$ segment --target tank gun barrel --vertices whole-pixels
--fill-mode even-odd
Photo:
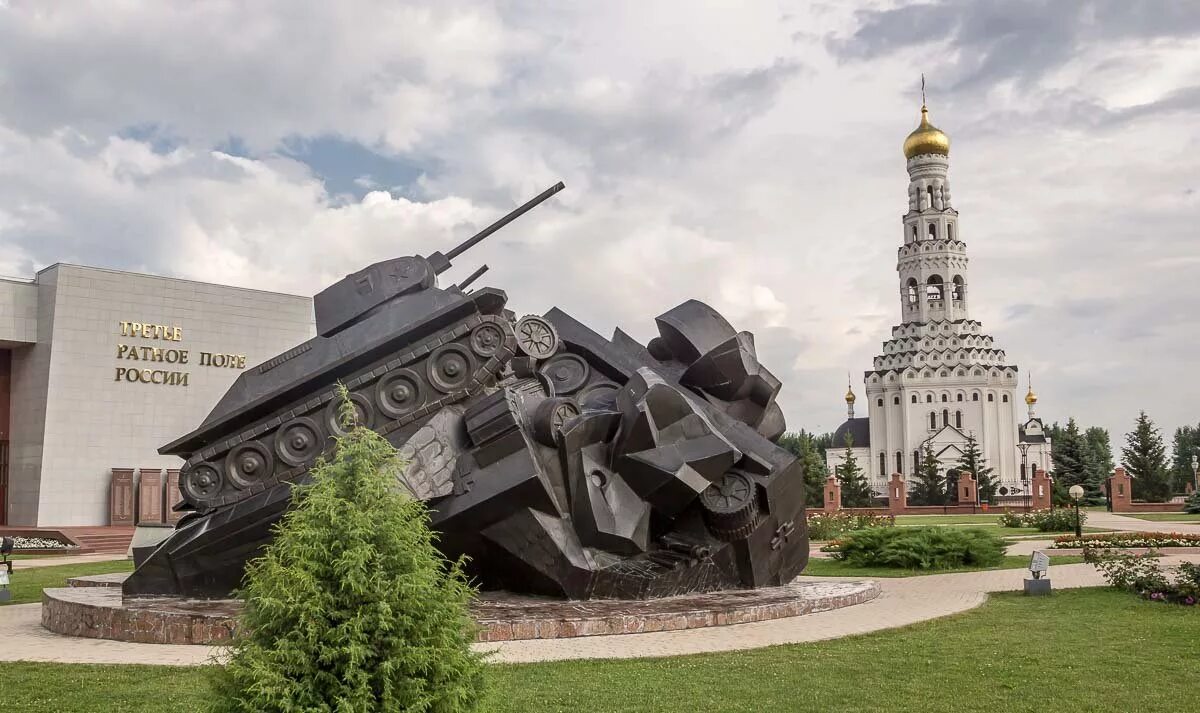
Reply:
[[[435,265],[438,275],[450,266],[449,262],[505,226],[558,192],[565,188],[564,183],[560,181],[501,218],[480,232],[448,251],[444,256],[444,263]]]
[[[472,283],[485,273],[489,268],[486,263],[472,273],[458,285],[458,289],[465,289]]]

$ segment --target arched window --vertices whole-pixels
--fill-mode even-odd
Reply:
[[[930,412],[930,429],[933,430],[937,428],[936,412]]]
[[[886,473],[886,454],[882,450],[879,454],[879,473],[882,475]]]
[[[911,397],[911,403],[916,404],[918,403],[918,397],[915,393]]]
[[[882,398],[878,398],[877,401],[877,405],[878,407],[882,407],[883,405],[883,400]]]
[[[914,278],[909,278],[906,287],[908,304],[911,306],[915,306],[918,301],[918,281]]]
[[[972,401],[977,402],[979,401],[979,392],[978,394],[977,392],[972,394]]]
[[[962,411],[956,411],[955,418],[955,427],[961,429],[962,427]]]
[[[896,472],[903,474],[903,453],[900,451],[896,451],[895,456]]]
[[[918,240],[918,229],[916,225],[914,225],[913,224],[911,234],[912,232],[912,240],[914,241]]]
[[[918,472],[920,467],[920,452],[917,448],[913,452],[913,472],[914,474]]]
[[[932,208],[933,206],[933,185],[927,185],[926,187],[927,195],[929,203],[929,207]]]
[[[962,301],[965,297],[965,284],[961,275],[955,275],[952,280],[952,299],[955,301]]]
[[[928,227],[928,235],[929,239],[933,240],[937,240],[937,231],[936,224],[931,223]]]
[[[899,405],[900,403],[900,398],[897,394],[897,396],[894,396],[894,400],[893,401],[894,405]]]
[[[944,393],[941,396],[941,402],[945,403],[948,402],[948,395]]]
[[[994,402],[994,394],[989,392],[988,397],[988,402]]]
[[[933,395],[931,394],[926,394],[926,402],[928,403],[932,403],[933,401]]]
[[[1004,403],[1008,403],[1009,402],[1009,398],[1007,394],[1006,394],[1002,396],[1002,400]]]
[[[953,228],[953,224],[951,223],[947,225],[947,237],[950,241],[954,239]]]
[[[956,401],[959,402],[963,402],[964,400],[964,394],[960,392],[959,392],[956,397]]]
[[[943,279],[938,275],[932,275],[927,279],[926,292],[927,299],[931,301],[943,299]]]
[[[942,418],[943,426],[949,426],[949,413],[948,409],[943,409]]]

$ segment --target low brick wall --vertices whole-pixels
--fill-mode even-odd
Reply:
[[[1014,512],[1026,512],[1029,508],[1023,505],[990,506],[985,511],[980,505],[969,505],[925,506],[909,506],[894,511],[886,507],[858,508],[844,508],[838,511],[851,514],[892,515],[943,515],[1000,514],[1005,511]],[[809,510],[810,514],[824,512],[819,510]]]
[[[1124,508],[1118,510],[1114,508],[1114,513],[1149,513],[1170,512],[1183,514],[1183,504],[1179,503],[1154,503],[1134,502],[1129,504]]]

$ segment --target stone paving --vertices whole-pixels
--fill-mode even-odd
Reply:
[[[1166,532],[1200,534],[1200,523],[1149,521],[1116,514],[1105,511],[1088,511],[1085,526],[1092,528],[1098,528],[1107,530],[1147,532]]]
[[[95,553],[93,554],[71,555],[57,555],[25,559],[18,559],[12,560],[14,570],[38,567],[79,564],[121,560],[128,559],[124,553]]]
[[[772,645],[818,641],[893,628],[965,611],[984,603],[988,592],[1021,590],[1026,571],[1015,569],[877,580],[883,593],[871,602],[847,608],[764,622],[680,631],[477,644],[479,650],[494,651],[492,661],[519,662],[590,658],[627,658],[664,656],[746,649]],[[137,644],[95,639],[72,638],[51,633],[40,627],[41,604],[0,607],[0,660],[52,661],[56,662],[195,665],[210,662],[222,649],[204,646]],[[1083,564],[1052,566],[1050,574],[1055,589],[1097,586],[1104,582],[1091,566]],[[1192,555],[1161,559],[1167,567],[1183,561],[1200,562],[1200,556]],[[797,581],[840,581],[836,578],[800,577]]]

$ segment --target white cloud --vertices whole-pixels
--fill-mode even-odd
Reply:
[[[1041,33],[1008,45],[970,4],[936,5],[954,10],[935,52],[861,8],[616,2],[552,6],[519,3],[279,3],[205,3],[4,5],[0,12],[0,273],[23,273],[60,259],[308,294],[376,259],[446,248],[561,177],[569,189],[459,260],[451,280],[486,262],[493,268],[483,282],[505,288],[518,312],[540,312],[556,303],[603,333],[618,325],[643,339],[653,334],[653,317],[690,296],[706,300],[757,337],[758,349],[785,385],[782,401],[792,426],[831,430],[843,417],[842,378],[865,369],[899,313],[894,268],[907,180],[898,146],[917,119],[916,73],[929,71],[934,119],[954,137],[951,178],[970,254],[972,307],[1016,363],[1035,372],[1047,418],[1078,414],[1121,433],[1141,406],[1168,426],[1194,420],[1200,385],[1188,377],[1200,298],[1191,286],[1200,209],[1200,124],[1190,87],[1200,86],[1195,35],[1140,26],[1113,35],[1097,24],[1079,32],[1068,10],[1021,26]],[[373,168],[350,171],[346,182],[368,193],[357,199],[331,191],[311,167],[285,155],[287,142],[338,135],[425,170],[391,195]]]

